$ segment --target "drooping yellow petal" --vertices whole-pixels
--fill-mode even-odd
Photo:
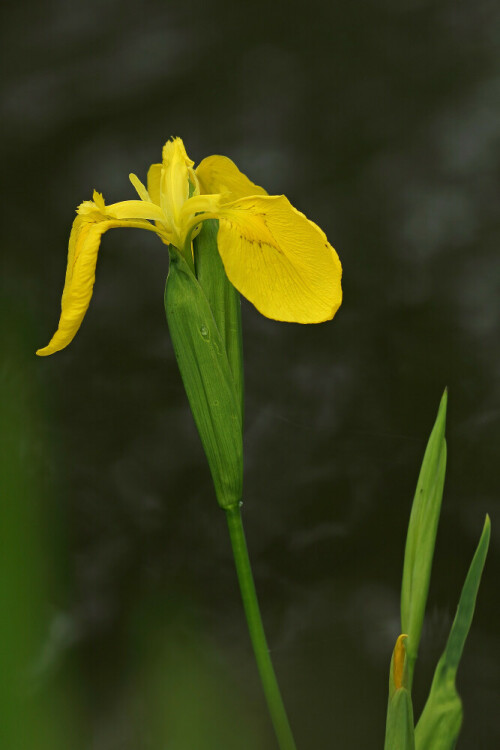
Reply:
[[[126,222],[116,220],[88,221],[82,216],[77,216],[74,222],[69,241],[67,270],[61,304],[61,312],[58,329],[47,346],[38,350],[36,354],[40,356],[47,356],[66,347],[72,340],[77,332],[88,308],[92,295],[95,278],[95,271],[98,252],[102,234],[112,227],[127,226]]]
[[[254,183],[243,173],[237,167],[232,160],[224,156],[214,155],[204,158],[195,170],[198,177],[202,194],[228,194],[226,197],[229,202],[243,197],[255,195],[267,195],[267,191]]]
[[[218,207],[219,229],[217,242],[227,275],[232,283],[265,316],[277,320],[302,323],[316,323],[331,319],[342,302],[341,278],[342,270],[339,258],[322,230],[291,205],[285,196],[252,196]]]

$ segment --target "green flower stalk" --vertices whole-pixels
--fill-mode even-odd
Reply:
[[[99,192],[79,206],[70,236],[67,269],[58,328],[48,345],[36,353],[44,357],[65,348],[77,334],[91,299],[101,235],[109,229],[129,226],[155,232],[168,249],[171,262],[163,300],[174,350],[191,408],[208,461],[219,506],[225,511],[248,627],[270,714],[281,750],[295,750],[295,744],[271,661],[259,608],[242,523],[240,508],[243,494],[243,374],[240,293],[247,297],[263,315],[277,320],[301,323],[317,323],[333,318],[342,301],[340,260],[322,230],[291,205],[285,196],[271,196],[241,173],[234,163],[222,155],[208,157],[195,169],[179,137],[165,143],[161,164],[150,165],[146,187],[134,174],[129,175],[140,199],[107,205]]]

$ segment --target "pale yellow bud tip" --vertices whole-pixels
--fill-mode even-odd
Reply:
[[[395,689],[397,690],[403,687],[404,667],[406,652],[404,641],[408,637],[407,634],[401,634],[397,639],[393,654],[393,677]]]

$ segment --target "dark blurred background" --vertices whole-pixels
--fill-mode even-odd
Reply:
[[[275,747],[247,635],[223,515],[218,508],[169,341],[162,298],[168,262],[166,249],[153,234],[119,230],[103,237],[93,301],[79,334],[68,349],[43,361],[33,354],[55,332],[65,269],[67,240],[76,205],[98,189],[109,202],[135,197],[127,175],[132,170],[143,178],[169,136],[180,135],[195,162],[212,153],[225,154],[269,193],[282,193],[324,229],[344,264],[344,303],[334,321],[310,328],[267,321],[243,300],[246,383],[246,462],[244,519],[271,650],[299,748],[378,748],[383,744],[389,658],[398,630],[398,600],[405,532],[420,461],[444,386],[449,386],[448,472],[426,623],[415,685],[415,711],[420,712],[487,511],[492,517],[493,536],[474,622],[457,680],[466,710],[460,750],[498,747],[500,742],[499,513],[499,308],[500,6],[489,0],[387,0],[232,3],[45,0],[3,4],[2,172],[3,188],[0,385],[2,432],[0,683],[2,750],[153,750],[270,749]]]

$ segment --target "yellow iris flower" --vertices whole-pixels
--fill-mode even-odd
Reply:
[[[321,229],[293,207],[285,196],[269,196],[266,191],[249,180],[229,158],[215,155],[205,158],[195,170],[180,138],[172,138],[163,148],[162,163],[150,165],[147,177],[147,189],[133,173],[130,179],[140,198],[106,205],[102,195],[94,191],[93,200],[83,202],[78,208],[69,239],[67,268],[58,329],[47,346],[37,351],[39,356],[47,356],[66,347],[77,333],[92,297],[98,251],[103,233],[112,228],[133,227],[154,231],[166,245],[172,245],[192,261],[192,241],[205,219],[219,220],[217,244],[229,281],[264,315],[275,320],[303,323],[316,323],[331,319],[342,302],[341,278],[342,270],[338,256]]]

